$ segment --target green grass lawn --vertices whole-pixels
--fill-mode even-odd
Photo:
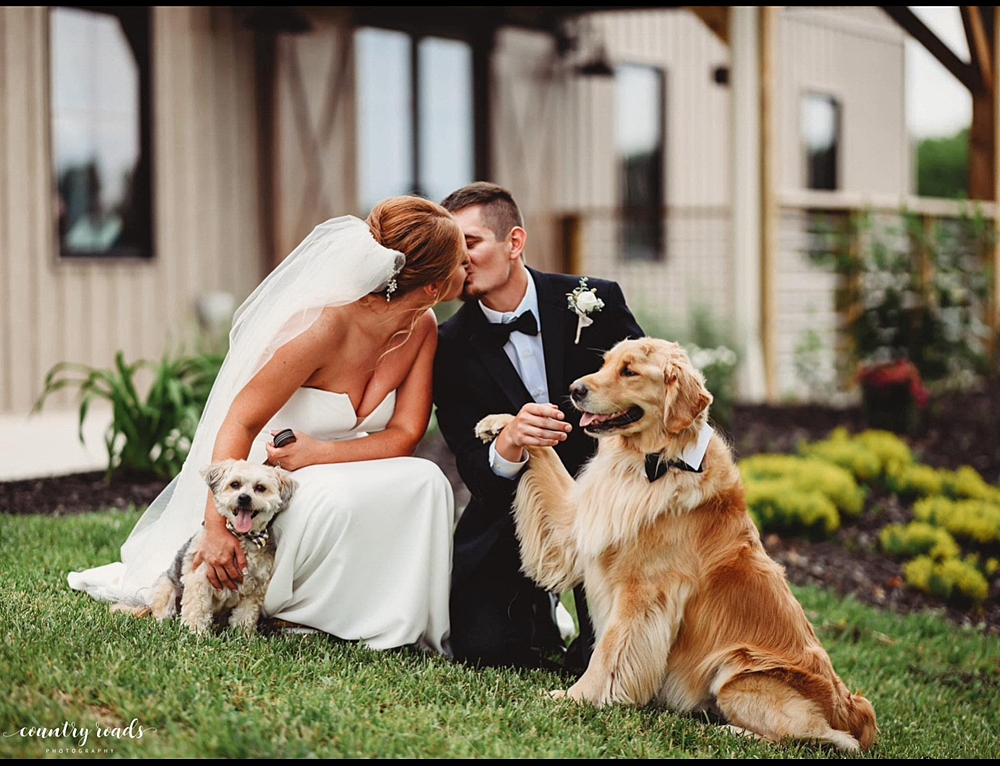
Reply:
[[[842,757],[837,751],[800,744],[779,746],[743,739],[697,717],[680,717],[664,709],[615,707],[602,710],[549,701],[542,693],[562,685],[558,676],[546,672],[476,671],[411,652],[380,653],[315,635],[243,636],[231,630],[202,639],[176,624],[110,614],[107,607],[67,588],[66,572],[114,560],[137,515],[108,512],[67,518],[0,516],[0,757],[118,757],[631,758],[783,758]],[[859,689],[873,702],[882,732],[880,743],[865,758],[1000,758],[1000,640],[958,628],[931,614],[901,618],[813,589],[796,589],[839,674],[852,690]]]

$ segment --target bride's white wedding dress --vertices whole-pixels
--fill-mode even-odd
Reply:
[[[454,495],[448,479],[434,462],[418,458],[398,458],[308,466],[292,473],[299,485],[288,508],[275,519],[277,547],[276,566],[264,605],[264,614],[303,625],[349,640],[360,640],[373,649],[384,649],[415,644],[447,654]],[[265,447],[272,431],[289,427],[323,441],[359,438],[386,427],[395,409],[395,391],[389,393],[374,411],[359,421],[347,394],[300,387],[254,442],[248,459],[261,462],[267,458]],[[121,563],[70,575],[70,586],[104,599],[114,595],[107,583]]]

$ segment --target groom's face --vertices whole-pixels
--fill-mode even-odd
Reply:
[[[504,286],[510,278],[512,266],[512,248],[510,235],[499,240],[496,233],[484,223],[482,213],[482,207],[477,205],[458,210],[455,215],[464,234],[469,255],[469,261],[462,299],[466,301],[480,300],[494,291]]]

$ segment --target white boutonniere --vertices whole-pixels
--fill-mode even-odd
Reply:
[[[578,322],[576,336],[574,344],[579,344],[581,330],[593,323],[593,319],[588,315],[596,311],[600,311],[604,306],[604,302],[596,296],[596,288],[587,288],[588,277],[582,277],[578,286],[571,292],[567,294],[568,306],[578,317]]]

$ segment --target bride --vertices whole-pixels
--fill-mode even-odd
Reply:
[[[449,211],[418,197],[396,197],[377,204],[365,222],[348,215],[321,223],[256,289],[235,314],[229,350],[209,398],[182,471],[146,511],[122,548],[122,561],[69,575],[70,586],[102,600],[144,603],[156,579],[169,566],[181,545],[204,523],[207,532],[199,560],[215,588],[236,588],[245,567],[244,552],[217,512],[198,470],[211,462],[232,457],[271,462],[293,472],[299,486],[287,510],[274,522],[278,544],[275,570],[264,605],[264,614],[382,649],[417,644],[446,653],[454,500],[450,483],[435,463],[411,457],[427,426],[432,404],[432,366],[437,340],[434,304],[460,296],[468,257],[462,231]],[[270,436],[286,428],[293,429],[297,441],[277,449]]]

